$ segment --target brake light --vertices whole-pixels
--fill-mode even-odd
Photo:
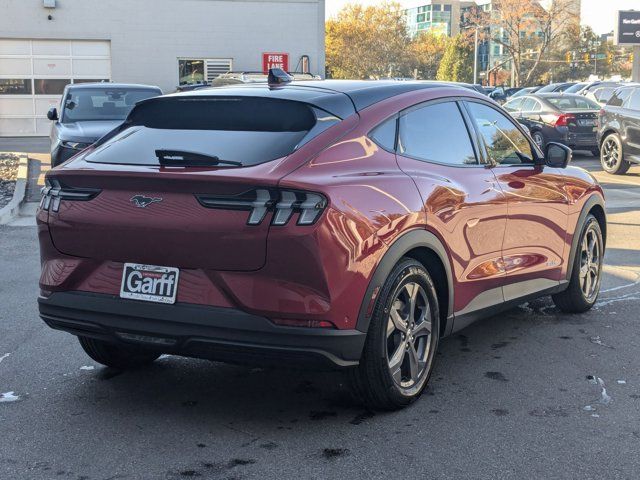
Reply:
[[[568,126],[568,124],[574,121],[576,117],[574,115],[570,114],[563,114],[559,115],[556,121],[555,126]]]
[[[236,196],[222,196],[196,195],[197,199],[202,206],[209,208],[235,210],[246,210],[250,212],[247,221],[247,225],[260,225],[269,211],[273,211],[272,225],[283,226],[287,224],[294,213],[298,213],[297,225],[311,225],[315,223],[327,205],[326,197],[318,193],[290,190],[256,189]]]
[[[58,212],[61,200],[86,201],[95,198],[101,191],[100,189],[88,188],[80,188],[64,186],[56,178],[46,178],[45,185],[41,190],[42,198],[40,204],[40,208],[45,211],[51,209],[52,212]]]

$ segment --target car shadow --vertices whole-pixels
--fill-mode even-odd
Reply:
[[[316,372],[291,369],[245,367],[174,356],[163,356],[149,367],[124,372],[101,367],[92,372],[90,380],[74,386],[72,396],[81,399],[94,414],[117,417],[132,409],[143,411],[145,416],[172,422],[199,422],[244,430],[250,425],[250,432],[264,432],[296,429],[301,427],[322,428],[339,425],[359,425],[377,416],[397,415],[402,413],[371,412],[352,398],[344,372]],[[566,316],[559,313],[547,297],[479,322],[441,341],[433,376],[423,397],[416,405],[429,410],[444,400],[452,403],[463,391],[462,385],[472,362],[478,370],[493,372],[499,384],[504,383],[504,376],[494,364],[503,357],[501,353],[508,346],[522,341],[521,331],[533,329],[543,336],[545,326],[551,324],[583,325],[591,320],[585,316]],[[440,402],[429,401],[424,397],[440,397]],[[263,435],[252,433],[257,438]]]

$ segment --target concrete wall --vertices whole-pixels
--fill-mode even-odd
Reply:
[[[94,39],[111,40],[112,80],[118,82],[151,83],[159,86],[165,91],[173,91],[178,83],[178,69],[177,58],[233,58],[233,70],[261,70],[262,52],[288,52],[290,56],[290,69],[294,69],[301,55],[309,55],[311,72],[324,75],[324,0],[57,0],[55,9],[43,8],[43,0],[0,0],[0,38],[53,39]]]

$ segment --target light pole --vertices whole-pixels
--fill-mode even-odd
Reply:
[[[475,35],[474,54],[474,62],[473,79],[473,83],[476,84],[477,82],[477,78],[478,56],[478,28],[476,25],[475,31]]]
[[[462,28],[466,29],[473,28],[475,29],[474,38],[474,60],[473,79],[473,83],[476,84],[478,75],[478,58],[479,36],[479,29],[485,29],[487,26],[477,25],[473,25],[469,26],[463,26]]]

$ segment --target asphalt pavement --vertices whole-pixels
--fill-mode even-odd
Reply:
[[[0,479],[179,479],[190,478],[235,479],[394,479],[406,478],[543,479],[637,479],[640,471],[640,167],[635,167],[623,178],[600,173],[596,162],[587,156],[574,160],[594,172],[605,187],[608,202],[609,230],[603,291],[595,308],[585,315],[561,315],[547,297],[475,324],[441,343],[434,374],[426,394],[412,407],[393,413],[373,413],[351,402],[341,374],[238,367],[171,356],[163,357],[147,368],[123,373],[99,366],[83,353],[75,337],[49,329],[38,317],[36,301],[39,264],[35,227],[0,227]]]

